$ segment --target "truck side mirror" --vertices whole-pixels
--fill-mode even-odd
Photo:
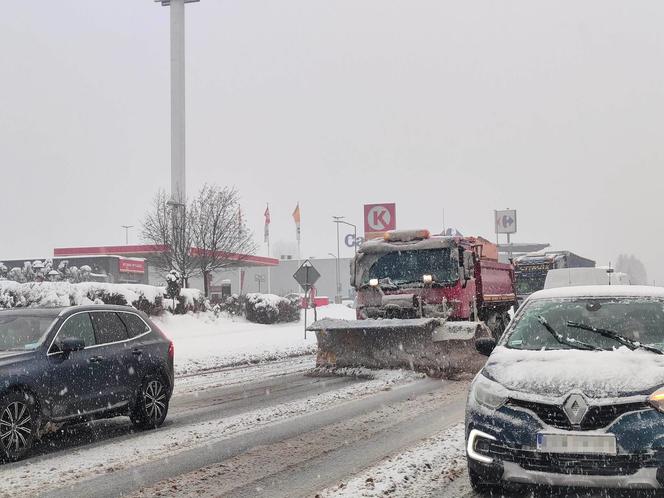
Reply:
[[[471,279],[473,277],[474,263],[473,253],[470,251],[465,251],[463,255],[463,260],[464,279],[467,280]]]

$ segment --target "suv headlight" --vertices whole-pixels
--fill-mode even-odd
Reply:
[[[484,375],[480,374],[473,385],[473,397],[479,404],[492,409],[496,409],[504,404],[508,397],[508,391],[502,385],[487,378]]]
[[[656,409],[660,412],[664,413],[664,387],[657,390],[651,394],[648,398],[648,402]]]

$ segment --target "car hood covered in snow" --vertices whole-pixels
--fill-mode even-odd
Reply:
[[[593,398],[609,398],[640,394],[647,394],[664,385],[664,356],[641,350],[632,351],[624,347],[611,351],[554,350],[531,351],[511,349],[499,345],[489,358],[483,370],[484,375],[511,390],[544,396],[562,396],[574,390]]]

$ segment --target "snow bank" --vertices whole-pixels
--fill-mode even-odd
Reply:
[[[439,494],[440,486],[457,478],[463,473],[466,465],[464,446],[464,431],[463,424],[458,424],[417,445],[411,449],[391,457],[376,465],[347,481],[325,490],[317,495],[322,498],[398,496],[399,497],[427,497]]]
[[[252,323],[241,317],[217,316],[211,312],[174,315],[167,313],[153,319],[175,342],[175,364],[177,373],[182,374],[241,364],[254,363],[313,353],[316,348],[316,338],[314,333],[309,332],[305,340],[304,335],[303,312],[299,322],[267,325]],[[318,309],[318,317],[349,318],[354,316],[354,310],[342,305],[329,305]],[[309,322],[313,320],[313,313],[309,311]]]

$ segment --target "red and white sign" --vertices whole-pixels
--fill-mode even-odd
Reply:
[[[123,258],[118,260],[118,271],[125,273],[136,273],[145,274],[145,261],[141,259],[129,259]]]
[[[364,222],[365,238],[374,238],[381,237],[387,231],[396,229],[396,208],[394,203],[383,203],[381,204],[368,204],[364,205]]]

